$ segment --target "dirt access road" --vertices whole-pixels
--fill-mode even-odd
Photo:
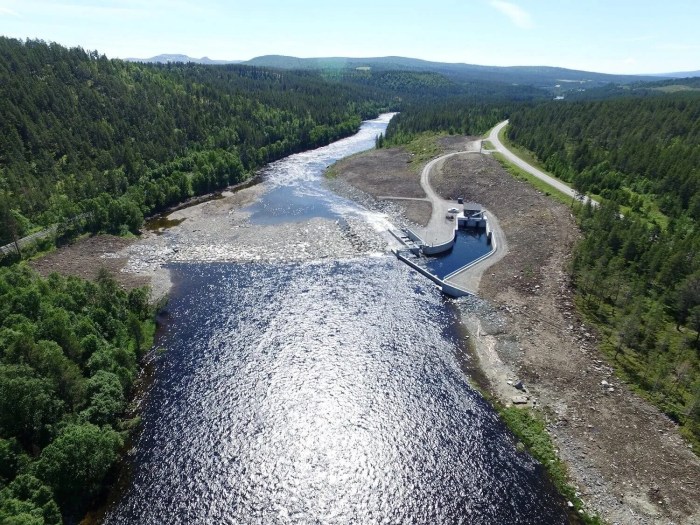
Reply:
[[[505,404],[521,393],[509,384],[522,379],[531,405],[538,407],[549,421],[548,429],[588,510],[595,512],[612,524],[700,524],[700,463],[681,439],[673,423],[620,382],[598,352],[595,332],[578,318],[573,307],[573,293],[566,266],[579,233],[569,208],[550,199],[524,182],[514,179],[489,155],[470,154],[450,156],[431,173],[431,184],[442,198],[461,195],[486,207],[498,220],[508,242],[508,254],[485,271],[478,286],[478,298],[456,301],[476,348],[480,367],[488,381],[487,388]],[[408,154],[400,149],[383,149],[344,159],[332,168],[337,177],[330,185],[339,192],[386,211],[387,201],[380,198],[390,186],[394,196],[426,197],[416,193],[421,174],[407,162],[395,162]],[[468,138],[441,138],[443,153],[465,150]],[[415,200],[391,202],[401,217],[412,216]]]

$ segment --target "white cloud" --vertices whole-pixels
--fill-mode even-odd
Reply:
[[[6,15],[18,17],[21,15],[15,11],[9,8],[4,7],[0,6],[0,16],[8,16]]]
[[[524,29],[530,29],[534,27],[534,25],[530,14],[517,5],[501,0],[491,0],[490,5],[505,15],[517,26]]]

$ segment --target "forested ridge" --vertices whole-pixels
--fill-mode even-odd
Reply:
[[[384,90],[347,83],[328,82],[315,72],[274,71],[242,66],[205,66],[193,64],[152,65],[123,62],[77,48],[67,49],[57,44],[0,38],[0,218],[0,245],[35,228],[85,214],[84,225],[71,225],[93,231],[136,231],[144,216],[191,197],[240,181],[263,164],[298,151],[322,145],[357,131],[362,118],[374,117],[392,101]]]
[[[137,421],[125,419],[127,403],[139,369],[139,361],[152,342],[153,312],[148,303],[148,290],[138,289],[126,293],[104,272],[95,283],[72,277],[65,278],[54,274],[44,280],[23,264],[0,269],[0,524],[55,524],[78,521],[87,508],[103,496],[130,429]]]
[[[328,69],[300,71],[279,70],[240,65],[146,64],[110,60],[96,52],[39,41],[0,38],[0,245],[43,227],[59,223],[59,236],[70,237],[83,231],[136,232],[145,217],[196,195],[204,194],[244,180],[261,165],[298,151],[323,145],[357,130],[362,119],[376,116],[382,110],[405,110],[389,130],[395,143],[437,124],[447,131],[478,134],[508,113],[514,100],[536,100],[548,95],[541,89],[490,82],[458,82],[436,72],[347,69]]]
[[[580,192],[603,196],[599,210],[584,206],[579,215],[584,237],[576,249],[572,269],[581,308],[598,327],[603,337],[603,347],[623,375],[681,425],[682,432],[698,446],[700,442],[700,228],[700,95],[692,93],[676,93],[655,96],[615,99],[593,102],[554,102],[518,109],[511,114],[508,132],[509,139],[534,152],[547,169],[572,184]]]
[[[561,90],[569,91],[577,90],[582,83],[589,87],[611,84],[625,84],[637,82],[641,80],[652,81],[656,78],[652,76],[624,75],[615,75],[547,66],[517,66],[507,67],[454,63],[436,62],[397,56],[357,58],[345,57],[302,58],[278,55],[267,55],[254,58],[244,63],[250,65],[297,70],[331,70],[368,69],[376,72],[387,71],[422,72],[426,71],[439,74],[459,83],[488,83],[517,86],[545,86],[549,89],[554,89],[556,85]]]
[[[531,103],[543,101],[551,97],[544,90],[528,86],[513,86],[505,84],[482,82],[459,85],[459,90],[432,97],[426,96],[419,100],[409,100],[404,106],[401,113],[393,118],[387,128],[385,137],[380,141],[380,145],[398,145],[407,143],[418,134],[429,131],[445,132],[450,134],[481,135],[509,116],[515,109]]]

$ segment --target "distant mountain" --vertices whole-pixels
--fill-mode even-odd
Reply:
[[[213,60],[207,57],[198,58],[194,58],[181,54],[163,54],[148,58],[127,58],[124,60],[132,62],[155,63],[194,63],[211,65],[215,65],[239,63],[242,61],[238,60]]]
[[[304,58],[276,55],[268,55],[241,62],[246,65],[287,69],[354,69],[428,71],[439,73],[460,82],[479,81],[492,81],[516,84],[525,84],[552,89],[569,90],[596,87],[610,83],[621,84],[659,80],[660,76],[648,75],[616,75],[544,66],[514,66],[510,67],[488,66],[458,63],[443,63],[403,57],[348,58],[342,57]]]
[[[508,67],[476,65],[472,64],[436,62],[397,56],[360,58],[338,57],[303,58],[280,55],[268,55],[257,57],[247,61],[233,60],[213,60],[207,57],[195,58],[180,54],[163,54],[148,58],[128,58],[124,60],[135,62],[168,63],[188,62],[211,65],[224,64],[240,64],[261,67],[295,70],[332,70],[355,69],[377,71],[409,71],[438,73],[460,83],[482,81],[529,85],[560,92],[587,89],[613,84],[619,85],[673,78],[700,76],[700,71],[663,74],[659,75],[616,75],[545,66],[514,66]]]
[[[675,78],[683,78],[700,77],[700,70],[695,70],[697,71],[676,72],[657,75],[656,76]]]

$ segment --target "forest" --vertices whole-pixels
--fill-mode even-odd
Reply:
[[[364,118],[376,116],[381,109],[392,109],[389,92],[366,85],[328,82],[315,72],[282,72],[242,66],[158,65],[127,63],[78,48],[68,49],[56,44],[0,38],[0,217],[0,245],[38,228],[82,216],[81,224],[71,223],[70,229],[119,232],[136,231],[144,217],[193,196],[209,192],[243,180],[263,164],[298,151],[319,146],[355,132]]]
[[[665,93],[662,89],[653,96],[622,97],[598,101],[563,102],[559,101],[519,108],[511,114],[507,138],[535,153],[538,159],[550,172],[571,183],[578,192],[596,196],[602,201],[598,210],[584,205],[578,215],[584,237],[576,249],[571,268],[581,310],[598,328],[603,341],[602,347],[623,377],[679,424],[683,433],[700,451],[700,228],[700,94],[686,91]]]
[[[362,119],[377,116],[380,111],[405,110],[388,131],[388,140],[403,141],[406,135],[433,128],[438,121],[444,129],[462,133],[481,132],[508,113],[514,103],[548,98],[544,90],[489,81],[458,82],[436,72],[347,69],[293,71],[240,65],[148,64],[110,60],[100,53],[32,40],[22,41],[0,37],[0,242],[0,246],[50,225],[59,225],[59,240],[85,232],[136,233],[145,218],[193,196],[206,194],[244,180],[264,164],[299,151],[323,145],[357,131]],[[451,111],[457,105],[463,108],[457,115]]]
[[[121,454],[129,429],[138,422],[125,416],[129,398],[140,369],[140,360],[151,345],[154,331],[153,314],[147,289],[122,290],[104,271],[94,283],[73,277],[63,278],[54,273],[45,280],[22,263],[0,269],[0,524],[55,524],[80,519],[86,510],[104,495],[106,485],[115,474],[115,462]]]
[[[552,98],[541,89],[527,86],[513,86],[505,84],[483,83],[462,85],[460,93],[450,93],[437,97],[424,97],[417,101],[407,101],[400,114],[394,117],[387,128],[385,137],[378,141],[380,146],[390,146],[408,143],[417,135],[424,132],[435,131],[451,134],[473,135],[481,135],[506,118],[517,108]]]

